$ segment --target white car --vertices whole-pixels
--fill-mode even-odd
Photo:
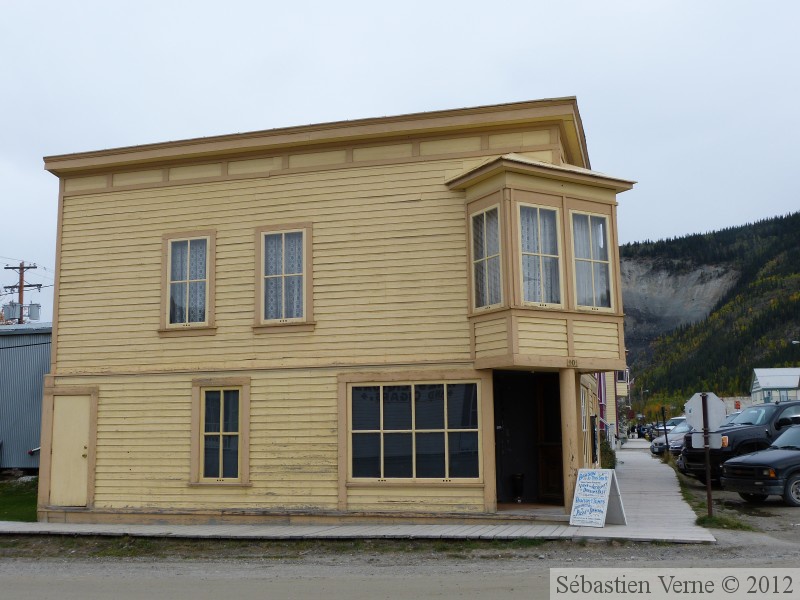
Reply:
[[[686,421],[686,416],[680,416],[678,417],[674,417],[668,420],[666,423],[666,429],[668,433],[672,431],[674,427]],[[665,426],[663,425],[658,428],[658,429],[662,434],[665,428]]]

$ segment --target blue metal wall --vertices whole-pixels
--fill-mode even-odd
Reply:
[[[39,454],[29,455],[29,450],[39,447],[44,375],[50,371],[51,324],[0,325],[0,442],[0,468],[39,468]]]

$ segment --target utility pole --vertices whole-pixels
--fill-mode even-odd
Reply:
[[[21,324],[24,322],[23,313],[24,289],[27,288],[36,288],[40,290],[42,286],[41,284],[25,284],[24,277],[25,271],[29,270],[36,269],[38,265],[26,265],[23,260],[18,267],[7,266],[3,268],[6,270],[14,270],[19,272],[19,283],[16,285],[4,286],[4,289],[9,290],[18,289],[19,307],[20,312],[19,314],[18,323]]]

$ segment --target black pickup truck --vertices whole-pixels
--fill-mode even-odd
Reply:
[[[720,480],[722,463],[733,457],[768,448],[785,427],[800,423],[800,401],[756,404],[745,409],[730,423],[716,431],[722,436],[722,449],[710,449],[711,480]],[[692,447],[692,433],[685,435],[685,442],[682,454],[683,470],[705,482],[705,456],[702,444],[697,447]]]

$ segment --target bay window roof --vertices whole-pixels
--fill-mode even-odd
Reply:
[[[449,179],[445,182],[451,189],[462,190],[502,172],[512,172],[537,176],[544,178],[571,182],[612,189],[618,193],[631,189],[636,182],[614,177],[599,172],[568,164],[557,165],[533,159],[514,153],[510,153],[501,156],[492,158]]]

